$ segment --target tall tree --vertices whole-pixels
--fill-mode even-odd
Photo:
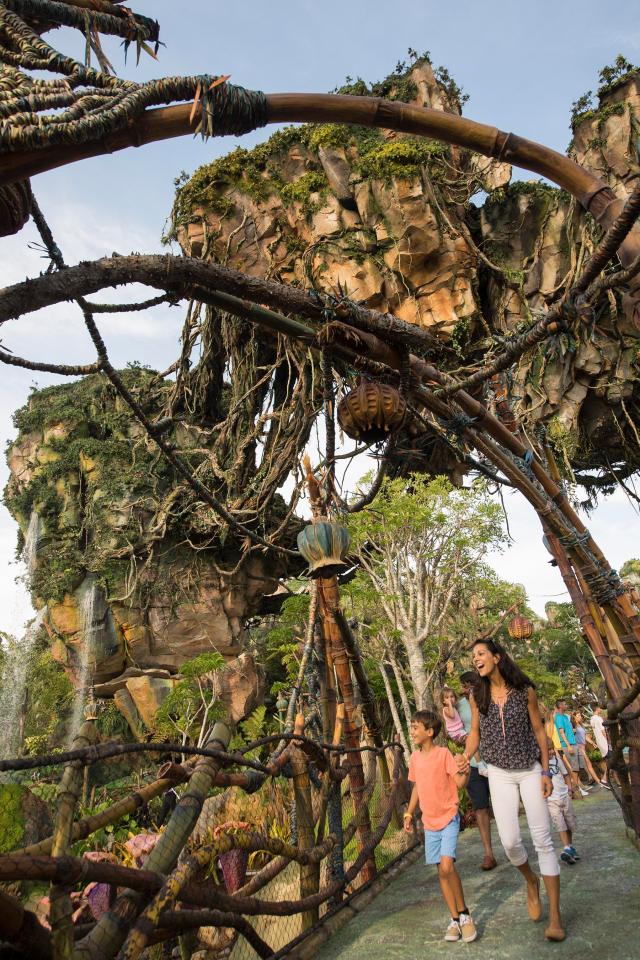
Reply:
[[[374,505],[349,517],[352,546],[360,561],[363,576],[376,593],[377,616],[385,622],[385,632],[389,638],[399,638],[405,651],[415,704],[420,708],[428,702],[430,688],[440,668],[459,648],[463,638],[448,632],[448,619],[486,571],[482,559],[487,551],[498,548],[505,538],[500,507],[492,500],[485,484],[479,481],[468,488],[454,488],[444,476],[429,480],[419,474],[405,478],[385,481]]]

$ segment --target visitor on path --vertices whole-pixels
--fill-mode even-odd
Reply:
[[[473,661],[480,678],[471,697],[472,728],[465,745],[464,756],[468,763],[479,747],[488,766],[492,806],[500,837],[507,857],[526,879],[529,918],[538,922],[542,914],[539,879],[532,870],[521,837],[518,819],[520,800],[523,804],[549,901],[549,921],[544,933],[547,939],[557,941],[566,939],[560,913],[560,891],[559,866],[554,850],[546,800],[552,790],[547,741],[533,684],[501,646],[491,639],[481,639],[473,645]]]
[[[458,699],[455,692],[452,688],[444,686],[441,692],[441,696],[442,710],[447,736],[456,743],[464,743],[466,737],[466,733],[464,725],[457,708]]]
[[[570,790],[565,781],[566,768],[561,758],[557,756],[552,740],[548,739],[549,757],[549,768],[552,780],[552,793],[547,799],[547,804],[550,816],[564,846],[560,858],[562,862],[572,865],[581,859],[573,844],[573,832],[576,826],[576,818]]]
[[[462,940],[468,943],[476,939],[477,933],[473,920],[466,905],[461,881],[455,865],[460,822],[458,788],[466,785],[469,773],[461,771],[452,753],[445,747],[436,746],[434,740],[443,728],[439,715],[429,709],[415,712],[411,722],[411,737],[416,748],[410,758],[408,776],[413,785],[410,801],[404,817],[404,830],[409,833],[413,831],[413,815],[419,803],[425,832],[425,859],[427,864],[437,865],[442,894],[451,916],[444,938],[448,942]]]
[[[559,698],[556,702],[556,710],[554,719],[565,762],[569,764],[574,799],[578,796],[582,798],[588,796],[588,792],[583,789],[579,780],[579,757],[575,735],[567,710],[567,701]]]
[[[599,706],[595,706],[591,721],[591,725],[595,739],[595,744],[605,762],[605,767],[603,776],[600,780],[601,785],[611,790],[608,781],[608,769],[606,765],[606,758],[609,752],[609,743],[607,733],[604,724],[603,709]]]
[[[490,796],[486,765],[480,758],[480,753],[470,759],[470,774],[466,789],[474,812],[484,850],[484,858],[480,866],[482,870],[488,871],[494,869],[497,865],[492,846],[490,810]],[[469,698],[478,679],[478,675],[472,671],[468,671],[459,676],[463,694],[458,701],[457,708],[467,735],[470,733],[472,725],[472,710]],[[481,773],[481,762],[485,772]]]
[[[581,711],[576,711],[571,716],[571,721],[574,728],[580,764],[580,769],[585,769],[590,777],[590,785],[600,784],[600,780],[592,764],[587,752],[587,732],[584,726],[583,717]]]

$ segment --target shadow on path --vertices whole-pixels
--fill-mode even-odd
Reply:
[[[441,897],[435,869],[419,861],[393,880],[378,897],[316,953],[317,960],[432,960],[469,950],[477,960],[533,960],[554,957],[564,960],[586,960],[590,958],[636,960],[640,957],[640,933],[637,925],[640,914],[640,854],[626,837],[619,808],[609,792],[602,790],[575,805],[579,825],[574,840],[583,860],[573,866],[562,865],[562,907],[568,937],[561,945],[544,941],[545,910],[541,923],[533,924],[527,917],[523,884],[519,874],[506,861],[493,824],[494,847],[500,867],[487,874],[478,869],[483,854],[476,829],[467,830],[460,836],[458,865],[469,907],[478,927],[478,938],[473,944],[447,943],[442,940],[449,918]],[[533,848],[525,825],[522,832],[529,851]]]

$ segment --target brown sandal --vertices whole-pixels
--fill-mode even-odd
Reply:
[[[497,867],[497,862],[495,858],[486,854],[480,866],[483,871],[489,871]]]
[[[566,936],[565,930],[561,927],[552,927],[550,926],[545,929],[544,933],[546,940],[557,942],[561,942],[565,940]]]
[[[532,921],[536,922],[540,920],[542,915],[542,905],[540,897],[540,881],[536,877],[535,896],[531,897],[532,888],[527,882],[527,907],[529,916]]]

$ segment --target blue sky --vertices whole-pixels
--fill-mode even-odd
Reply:
[[[375,81],[389,73],[410,48],[430,51],[434,65],[445,65],[470,96],[464,114],[565,151],[570,135],[568,121],[571,102],[597,85],[597,71],[619,53],[640,64],[640,23],[637,0],[618,0],[615,4],[592,0],[542,0],[526,5],[510,0],[443,0],[324,2],[271,0],[269,4],[248,0],[234,4],[138,0],[132,9],[160,20],[162,46],[157,63],[144,56],[138,68],[133,55],[125,66],[118,40],[107,38],[104,45],[119,75],[141,80],[176,74],[227,73],[236,83],[270,92],[331,90],[349,75]],[[238,141],[247,147],[269,135],[270,129],[242,138],[225,138],[204,143],[189,137],[93,159],[35,177],[32,186],[69,263],[117,252],[159,251],[163,225],[172,205],[174,177],[232,149]],[[3,326],[2,341],[16,353],[37,359],[89,362],[94,357],[75,308],[62,305]],[[183,309],[160,308],[146,315],[102,317],[102,328],[115,363],[137,360],[161,369],[175,359]],[[509,495],[507,503],[515,545],[493,563],[502,575],[526,583],[534,608],[542,610],[546,599],[563,591],[559,575],[548,567],[536,520],[528,505]],[[13,563],[16,528],[5,509],[0,507],[0,629],[15,631],[31,610],[24,590],[13,581],[21,568]],[[589,524],[614,566],[633,554],[638,518],[622,494],[602,504]],[[35,274],[45,267],[38,251],[28,247],[37,237],[30,225],[14,237],[0,239],[0,284],[5,285]],[[13,436],[11,412],[25,401],[34,377],[26,371],[3,368],[0,380],[0,432],[5,440]],[[58,49],[83,57],[82,37],[66,30],[48,36]],[[36,381],[41,387],[56,380],[40,374]],[[131,299],[140,299],[141,291],[131,290]],[[1,464],[0,484],[8,474]]]

